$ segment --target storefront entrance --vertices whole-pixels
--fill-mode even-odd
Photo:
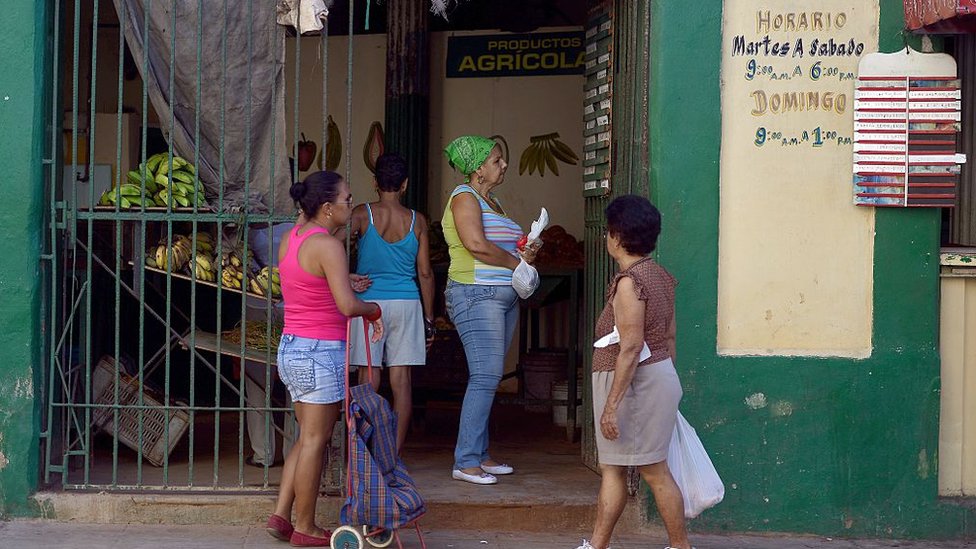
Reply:
[[[326,33],[261,42],[225,40],[214,52],[206,49],[202,31],[234,37],[239,30],[229,18],[170,13],[170,22],[196,31],[169,37],[169,61],[124,30],[134,17],[129,0],[81,2],[60,3],[52,46],[55,53],[53,117],[64,138],[53,143],[60,166],[50,169],[46,277],[48,325],[42,445],[45,485],[56,489],[87,491],[275,492],[282,458],[294,434],[288,402],[275,376],[275,335],[281,321],[278,296],[259,263],[273,251],[267,240],[254,239],[271,225],[294,218],[276,207],[289,181],[320,167],[345,171],[358,202],[372,197],[371,176],[357,154],[362,141],[368,159],[373,133],[362,129],[382,118],[383,34],[365,33],[362,6],[335,6]],[[443,74],[449,33],[434,29],[430,173],[427,212],[436,221],[457,178],[439,155],[444,140],[466,131],[500,135],[510,156],[512,178],[500,196],[517,220],[526,226],[545,205],[563,232],[550,240],[552,264],[540,266],[552,297],[527,305],[492,420],[492,440],[498,456],[520,470],[502,489],[476,494],[487,501],[589,504],[596,491],[595,456],[585,374],[587,367],[593,320],[603,304],[603,290],[613,270],[603,248],[603,209],[611,197],[628,192],[647,193],[648,2],[569,2],[557,12],[542,10],[539,27],[558,24],[557,32],[583,32],[588,74],[453,79]],[[476,488],[448,482],[463,380],[439,387],[436,364],[458,359],[458,343],[446,325],[430,356],[431,370],[417,374],[418,402],[404,457],[429,499],[445,502],[474,497]],[[234,102],[233,86],[204,88],[206,58],[220,59],[225,69],[244,54],[234,46],[244,44],[253,61],[262,47],[285,67],[270,83],[241,80],[272,100],[286,93],[285,117],[252,101],[208,118],[202,105],[223,93],[225,106]],[[578,157],[576,164],[560,164],[561,171],[515,173],[533,134],[551,136],[555,129]],[[322,491],[337,494],[341,491],[344,432],[337,428]],[[273,128],[263,136],[286,143],[294,162],[260,152],[258,128],[248,125],[260,117]],[[496,101],[464,119],[464,85],[494,89],[483,101]],[[525,102],[534,94],[558,110],[532,123]],[[254,467],[254,437],[262,437],[273,462]],[[302,134],[321,137],[311,165],[306,165]],[[270,192],[268,209],[252,209],[246,199],[253,192]],[[558,366],[531,370],[555,355]],[[225,186],[202,183],[209,172]],[[184,96],[159,98],[171,87]],[[558,425],[553,419],[553,405],[563,414]],[[257,17],[274,17],[274,11],[262,9]],[[244,157],[227,160],[233,150]]]

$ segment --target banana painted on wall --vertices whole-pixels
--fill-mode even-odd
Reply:
[[[537,170],[543,178],[547,167],[552,174],[559,176],[559,162],[571,165],[578,165],[579,158],[571,148],[559,139],[559,133],[544,134],[530,137],[530,144],[523,152],[519,161],[519,175],[524,174],[527,170],[530,176]]]

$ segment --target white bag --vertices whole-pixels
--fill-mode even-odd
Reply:
[[[514,271],[511,284],[521,299],[527,299],[533,294],[540,284],[540,278],[537,270],[523,259]]]
[[[694,429],[679,412],[669,449],[667,462],[672,475],[683,496],[685,518],[697,517],[701,512],[718,504],[724,497],[724,486]]]

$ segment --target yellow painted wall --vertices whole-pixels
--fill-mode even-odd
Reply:
[[[552,224],[560,224],[578,239],[583,233],[582,167],[560,164],[560,176],[518,174],[518,158],[529,143],[530,136],[554,132],[582,158],[582,101],[583,75],[536,77],[470,78],[445,78],[448,33],[434,33],[432,37],[431,60],[432,67],[430,157],[431,186],[429,196],[429,205],[432,216],[439,217],[453,188],[464,179],[449,166],[441,150],[455,137],[466,134],[503,135],[510,146],[510,164],[504,184],[496,189],[496,193],[512,218],[527,230],[531,221],[537,217],[541,206],[548,208]],[[539,31],[575,30],[571,28],[553,28]]]
[[[343,159],[338,169],[339,173],[346,174],[346,152],[350,153],[350,179],[354,201],[367,201],[375,198],[372,176],[364,164],[362,151],[370,125],[374,120],[383,123],[385,110],[385,69],[386,35],[362,35],[354,37],[353,47],[352,98],[352,129],[351,138],[347,126],[347,110],[348,36],[336,36],[328,38],[328,55],[327,59],[328,81],[327,94],[328,114],[332,116],[342,135]],[[323,58],[321,54],[321,36],[301,38],[298,62],[301,68],[298,89],[298,128],[307,138],[316,142],[320,151],[324,145],[322,137],[323,120]],[[290,151],[294,143],[293,132],[295,121],[295,76],[297,39],[286,39],[286,98],[287,140]],[[313,163],[312,171],[318,169]]]
[[[940,495],[958,497],[976,495],[976,399],[971,398],[976,392],[976,295],[976,277],[944,273],[941,280],[940,335],[941,375],[940,424],[938,482]]]
[[[822,146],[814,146],[815,128],[844,137],[853,137],[854,79],[860,57],[809,55],[813,40],[864,43],[863,55],[878,50],[878,2],[837,0],[800,1],[726,0],[724,10],[722,66],[722,130],[717,348],[722,355],[793,355],[867,357],[872,350],[874,210],[852,205],[852,145],[824,138]],[[785,108],[785,100],[793,92],[832,93],[831,109],[825,109],[821,98],[818,108]],[[749,42],[770,40],[769,52],[764,43],[755,54],[733,55],[737,35]],[[785,57],[774,54],[775,42],[791,46]],[[798,138],[799,144],[785,146],[774,136],[777,131],[786,139]],[[813,80],[813,65],[821,60],[819,80]],[[767,130],[764,143],[757,145],[759,127]],[[803,39],[803,56],[795,53],[796,39]],[[779,97],[779,113],[773,112],[773,97]],[[799,31],[801,15],[807,26]],[[750,69],[749,60],[755,60],[755,70]],[[843,96],[843,110],[837,96]]]

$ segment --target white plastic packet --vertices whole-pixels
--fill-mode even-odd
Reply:
[[[528,235],[528,241],[530,242],[539,238],[542,232],[549,225],[549,216],[545,207],[542,207],[538,219],[532,222],[529,234]]]
[[[520,298],[527,299],[533,294],[540,284],[540,278],[537,270],[522,259],[512,274],[512,285]]]
[[[719,504],[724,498],[724,486],[694,429],[679,412],[677,418],[668,454],[667,463],[673,477],[683,496],[684,514],[686,518],[694,518],[707,509]]]
[[[610,345],[618,344],[620,340],[620,335],[618,329],[615,325],[610,333],[594,342],[593,346],[596,348],[604,348]],[[644,342],[638,359],[638,364],[651,357],[651,352],[646,342]]]
[[[519,250],[524,250],[527,244],[528,244],[539,239],[543,231],[549,225],[549,216],[547,210],[543,207],[537,220],[533,221],[531,224],[530,232],[521,238],[517,246]]]

